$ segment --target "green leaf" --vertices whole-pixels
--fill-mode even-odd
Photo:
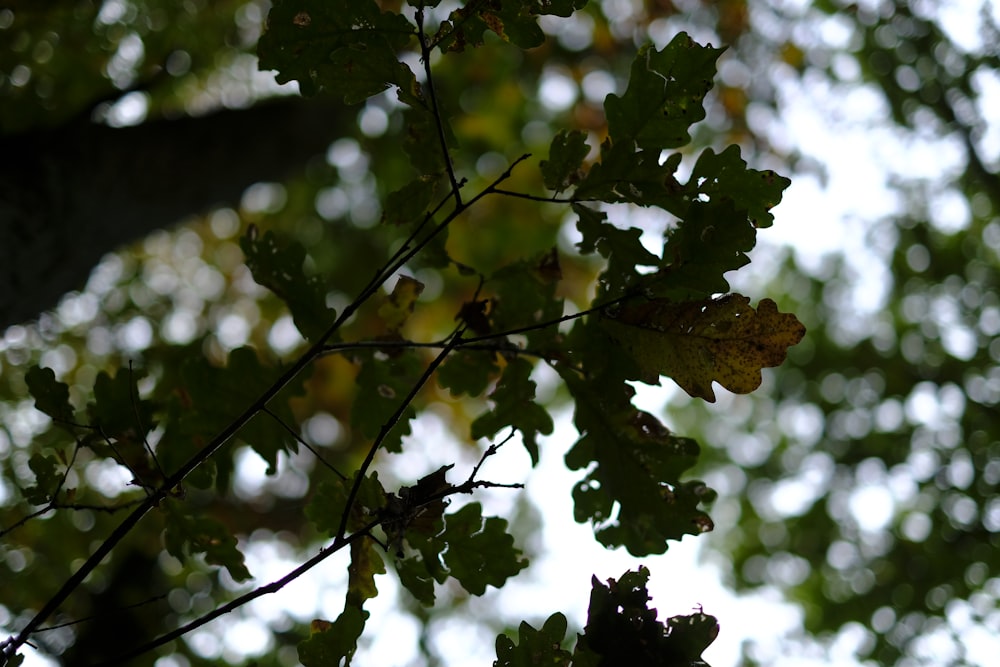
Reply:
[[[493,351],[477,350],[458,350],[451,353],[448,357],[439,367],[437,371],[437,379],[440,386],[449,390],[452,396],[459,396],[463,394],[473,397],[478,397],[484,393],[492,380],[499,374],[500,369],[496,361],[496,355]]]
[[[383,560],[375,548],[375,543],[372,539],[362,538],[351,542],[351,562],[348,568],[348,588],[346,596],[346,604],[360,608],[366,600],[376,597],[378,592],[375,582],[375,574],[385,574],[386,570]]]
[[[711,87],[716,71],[715,62],[724,50],[699,45],[682,31],[660,52],[650,45],[643,46],[636,55],[631,69],[628,88],[622,97],[610,93],[604,102],[612,144],[633,143],[640,149],[659,150],[683,146],[691,140],[688,127],[706,117],[702,101]]]
[[[434,578],[430,575],[423,559],[419,557],[410,557],[396,561],[396,570],[402,585],[423,605],[427,607],[433,606],[435,598]]]
[[[516,644],[508,637],[502,634],[497,637],[496,642],[497,659],[494,663],[494,667],[569,667],[572,657],[570,653],[561,647],[567,628],[567,620],[563,614],[557,612],[550,616],[545,622],[541,630],[537,630],[526,622],[522,622],[518,629],[518,640]]]
[[[438,128],[434,114],[421,106],[407,110],[404,114],[405,131],[402,147],[410,159],[410,163],[417,171],[421,179],[433,181],[446,172],[446,162],[442,150]],[[457,142],[443,114],[442,121],[445,134],[445,142],[449,149],[455,148]]]
[[[740,148],[734,144],[718,154],[708,148],[699,156],[688,182],[687,190],[692,199],[706,199],[713,202],[722,199],[731,201],[734,209],[746,212],[753,227],[769,227],[773,222],[773,216],[769,211],[781,201],[783,192],[790,184],[790,180],[781,176],[770,170],[761,171],[750,169],[742,158]],[[722,221],[725,228],[733,228],[733,224]]]
[[[336,537],[353,481],[334,479],[321,482],[305,508],[305,515],[319,531]],[[353,532],[361,529],[372,521],[387,504],[387,495],[378,478],[378,472],[373,472],[362,480],[347,523],[347,532]]]
[[[415,354],[405,353],[383,359],[371,354],[363,360],[356,381],[359,398],[353,402],[351,416],[352,424],[357,427],[366,438],[375,439],[421,376],[422,368]],[[402,437],[410,433],[410,420],[416,417],[416,412],[412,405],[406,408],[400,419],[392,428],[382,443],[382,447],[387,451],[397,453],[402,451]]]
[[[45,455],[37,452],[32,454],[28,461],[29,467],[35,476],[35,485],[21,490],[26,500],[33,505],[44,505],[51,501],[58,490],[63,478],[62,474],[56,471],[61,464],[55,456]]]
[[[747,218],[746,212],[734,210],[732,200],[724,199],[707,202],[696,201],[691,204],[687,216],[668,232],[664,250],[664,262],[667,266],[653,275],[642,278],[643,284],[649,286],[647,293],[682,301],[694,298],[701,298],[729,291],[730,285],[724,274],[747,265],[750,261],[747,254],[755,245],[756,229]]]
[[[462,52],[467,46],[477,47],[483,45],[485,31],[492,31],[502,39],[525,49],[536,47],[544,42],[545,36],[537,22],[537,15],[554,15],[566,17],[586,5],[587,0],[504,0],[504,2],[471,2],[451,13],[447,21],[443,22],[433,41],[444,51]]]
[[[554,322],[563,315],[563,300],[556,298],[556,290],[562,276],[557,249],[553,248],[536,259],[514,262],[497,271],[489,280],[487,286],[494,291],[493,309],[490,315],[491,331],[498,332]],[[558,334],[558,325],[528,331],[523,334],[527,339],[528,347],[539,353],[555,346]]]
[[[586,141],[586,134],[578,130],[568,131],[562,130],[552,140],[549,153],[549,159],[541,162],[540,167],[546,188],[559,192],[576,183],[582,178],[581,168],[584,160],[590,151]]]
[[[326,306],[327,288],[318,276],[305,276],[302,266],[307,254],[300,242],[290,242],[284,248],[272,231],[268,231],[261,238],[256,227],[252,224],[240,241],[240,246],[246,257],[246,262],[256,282],[271,290],[287,305],[297,328],[306,339],[315,342],[323,335],[336,319],[336,312]]]
[[[471,434],[474,439],[491,437],[504,428],[511,427],[521,431],[524,444],[531,458],[533,465],[537,465],[538,459],[537,434],[549,435],[553,430],[553,422],[548,412],[534,401],[536,384],[530,380],[532,365],[522,358],[516,358],[509,361],[497,386],[490,396],[495,406],[493,410],[480,415],[471,425]]]
[[[183,561],[190,555],[204,554],[206,563],[224,566],[235,581],[241,581],[252,578],[245,565],[243,554],[237,549],[237,539],[220,523],[208,517],[192,514],[190,506],[169,498],[160,506],[165,508],[165,523],[164,542],[168,553]]]
[[[377,311],[385,326],[390,336],[398,336],[402,328],[414,310],[417,301],[425,286],[420,281],[402,274],[397,280],[392,292],[385,299]]]
[[[181,381],[170,409],[169,429],[157,449],[162,464],[168,470],[179,468],[187,459],[229,425],[239,410],[244,410],[255,402],[278,377],[278,370],[262,366],[253,347],[243,347],[232,351],[225,368],[213,367],[205,357],[192,357],[185,361],[181,369]],[[258,413],[238,433],[239,439],[248,444],[268,463],[268,475],[275,472],[279,452],[295,453],[299,444],[283,425],[296,423],[288,401],[302,390],[301,377],[285,386],[267,406],[271,414]],[[211,467],[198,469],[187,481],[203,489],[211,484]],[[228,474],[228,468],[222,468],[231,458],[217,457],[212,461]]]
[[[697,535],[712,529],[712,521],[698,506],[713,499],[715,495],[700,482],[680,482],[681,475],[696,463],[699,453],[698,443],[690,439],[675,436],[653,416],[631,405],[632,388],[622,383],[617,390],[605,381],[581,378],[571,369],[561,367],[560,372],[576,402],[575,425],[581,436],[565,457],[567,468],[590,471],[574,490],[575,520],[592,522],[598,540],[609,547],[625,546],[635,556],[663,553],[667,548],[667,540],[679,540],[686,534]]]
[[[73,421],[73,409],[69,401],[69,389],[68,385],[55,379],[55,374],[52,369],[33,366],[26,372],[25,379],[29,391],[34,399],[36,409],[51,417],[55,422],[65,424]]]
[[[309,96],[325,91],[341,95],[348,104],[358,102],[393,85],[409,90],[414,85],[413,74],[405,64],[398,62],[396,53],[407,45],[415,32],[415,27],[401,14],[390,12],[382,12],[373,0],[278,0],[269,13],[267,27],[258,44],[259,68],[277,70],[276,80],[280,83],[297,80],[302,94]]]
[[[601,665],[628,665],[632,667],[704,667],[701,654],[719,632],[716,618],[700,613],[691,617],[673,617],[666,625],[657,621],[657,610],[647,608],[649,597],[646,585],[649,577],[648,568],[641,567],[636,571],[628,571],[617,581],[611,577],[606,586],[593,577],[589,612],[585,632],[578,644],[577,651],[591,651],[601,656]],[[694,619],[691,623],[680,619]]]
[[[612,203],[627,202],[642,206],[657,206],[679,217],[683,217],[690,201],[690,196],[676,180],[675,174],[682,160],[681,153],[673,153],[665,160],[661,160],[662,150],[656,149],[635,151],[630,143],[612,144],[606,140],[601,147],[600,162],[592,166],[586,176],[577,186],[574,197],[583,200],[596,200]]]
[[[731,294],[720,298],[678,303],[657,299],[626,304],[602,320],[602,325],[630,354],[640,369],[640,380],[654,385],[661,374],[670,377],[690,395],[714,403],[713,380],[734,393],[750,393],[761,384],[761,368],[778,366],[784,361],[788,347],[797,344],[805,334],[805,328],[793,314],[778,313],[776,304],[769,299],[762,300],[756,312],[749,305],[749,298],[738,294]]]
[[[387,195],[383,206],[382,221],[394,225],[405,225],[422,220],[435,194],[438,179],[429,179],[417,178],[402,188]]]
[[[470,503],[454,513],[445,516],[445,530],[442,538],[448,545],[443,557],[452,577],[458,580],[466,590],[474,595],[484,595],[487,584],[499,588],[511,577],[527,566],[527,562],[521,556],[521,550],[514,548],[514,538],[506,532],[507,521],[497,517],[487,517],[484,523],[480,503]]]
[[[349,665],[357,649],[358,640],[362,633],[370,612],[354,606],[347,606],[333,623],[316,619],[311,624],[311,633],[309,638],[298,645],[298,657],[303,667],[334,667],[340,665],[342,660],[346,660],[345,665]]]
[[[604,212],[595,210],[579,204],[573,204],[573,210],[579,217],[577,227],[583,237],[578,246],[583,254],[597,252],[608,260],[608,265],[598,279],[599,286],[598,297],[609,295],[619,295],[641,278],[635,266],[656,266],[660,260],[657,256],[647,251],[640,241],[641,230],[633,227],[623,230],[607,222],[607,216]]]
[[[137,381],[145,374],[131,369],[120,369],[113,378],[103,371],[97,375],[94,387],[94,402],[87,406],[92,425],[100,430],[102,437],[131,441],[141,440],[155,425],[153,418],[154,406],[151,401],[139,399]]]

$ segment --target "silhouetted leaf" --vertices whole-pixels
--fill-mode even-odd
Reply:
[[[297,328],[306,339],[314,342],[320,338],[333,323],[337,313],[326,305],[326,287],[318,276],[306,276],[303,269],[306,251],[299,242],[291,242],[283,247],[273,232],[268,231],[261,238],[255,226],[251,225],[240,241],[240,246],[246,257],[246,262],[256,281],[276,294],[288,307]]]
[[[650,45],[643,46],[636,55],[630,73],[628,89],[622,97],[610,93],[605,101],[610,138],[613,144],[633,141],[639,149],[660,150],[682,146],[690,141],[689,126],[705,117],[703,102],[706,93],[711,89],[716,71],[715,62],[724,50],[700,45],[683,32],[675,36],[665,48],[659,51]]]
[[[618,581],[610,577],[606,586],[593,577],[589,612],[584,634],[579,641],[577,650],[585,649],[601,655],[600,666],[625,665],[632,667],[708,667],[701,659],[701,653],[714,639],[718,632],[718,624],[714,617],[701,613],[688,617],[674,617],[664,624],[657,621],[657,610],[647,608],[649,597],[646,585],[649,577],[649,570],[641,565],[637,571],[627,571]]]
[[[398,356],[379,358],[374,355],[367,355],[362,362],[356,381],[360,398],[354,401],[351,414],[352,424],[358,427],[366,438],[375,438],[399,407],[421,374],[422,370],[416,355],[405,353]],[[399,420],[392,428],[382,444],[383,448],[391,452],[401,452],[402,437],[410,432],[409,421],[417,415],[413,406],[408,406]]]
[[[518,357],[509,361],[495,390],[491,393],[490,398],[495,405],[494,409],[479,416],[471,425],[471,434],[473,438],[483,438],[492,436],[504,428],[511,427],[521,431],[524,444],[535,466],[538,461],[537,434],[549,435],[553,430],[553,422],[548,412],[534,401],[536,384],[528,378],[533,368],[529,362]]]
[[[412,313],[418,299],[424,288],[424,284],[417,280],[408,276],[401,275],[397,280],[392,292],[387,296],[378,310],[378,314],[390,335],[398,335],[406,321]]]
[[[443,556],[445,565],[449,568],[451,576],[458,580],[466,590],[474,595],[483,595],[487,585],[502,587],[507,579],[515,575],[527,566],[527,561],[522,558],[520,550],[514,547],[514,538],[506,532],[507,520],[495,517],[488,517],[483,521],[480,503],[470,503],[454,513],[446,515],[443,539],[447,546]]]
[[[701,153],[688,180],[687,190],[692,199],[706,199],[710,201],[729,200],[737,210],[746,211],[752,225],[756,227],[769,227],[773,222],[773,216],[769,211],[781,201],[782,193],[790,184],[790,180],[769,170],[761,171],[749,169],[741,156],[740,148],[733,144],[717,155],[710,147]]]
[[[298,645],[298,657],[303,667],[328,667],[341,665],[341,661],[347,660],[344,665],[349,665],[357,649],[357,644],[370,613],[356,606],[345,606],[345,608],[335,621],[331,622],[317,619],[312,621],[310,637]]]
[[[398,62],[396,53],[407,44],[415,33],[415,27],[402,15],[392,12],[383,12],[373,0],[278,0],[269,12],[267,27],[258,44],[259,68],[276,70],[279,84],[296,79],[303,95],[312,95],[323,91],[341,95],[347,103],[359,102],[395,84],[408,91],[414,85],[413,74],[405,64]]]
[[[25,379],[28,389],[35,401],[35,407],[57,422],[71,422],[73,418],[73,409],[69,401],[69,389],[68,385],[55,379],[55,374],[52,369],[32,366],[25,375]]]
[[[305,514],[318,530],[332,536],[336,536],[353,482],[353,480],[332,479],[321,482],[305,508]],[[387,495],[379,480],[377,472],[373,472],[362,480],[346,526],[348,532],[357,531],[372,522],[387,503]]]
[[[51,501],[53,496],[57,491],[62,480],[62,474],[56,470],[61,465],[55,456],[41,454],[36,452],[28,459],[28,465],[35,476],[35,484],[30,487],[21,489],[22,493],[27,501],[34,505],[43,505]]]
[[[486,390],[490,383],[500,372],[494,352],[485,350],[458,350],[451,353],[448,357],[439,367],[437,371],[437,378],[440,386],[448,389],[453,397],[465,394],[473,397],[480,396]]]
[[[596,251],[608,260],[608,266],[599,278],[599,297],[608,294],[618,295],[638,280],[640,275],[636,266],[655,266],[660,262],[659,258],[646,250],[640,241],[641,231],[635,227],[623,230],[607,222],[607,217],[605,213],[575,203],[572,210],[580,217],[577,226],[583,237],[582,241],[578,244],[581,252],[585,254]]]
[[[497,659],[494,663],[494,667],[569,667],[573,655],[561,647],[567,628],[567,618],[561,613],[555,613],[548,618],[541,629],[537,630],[526,622],[522,622],[518,629],[518,640],[516,644],[511,638],[502,634],[496,638],[496,651]]]
[[[576,402],[574,423],[581,436],[565,457],[567,468],[590,471],[574,489],[575,520],[593,523],[597,539],[609,547],[624,546],[635,556],[662,553],[667,549],[667,540],[679,540],[686,534],[698,535],[712,529],[712,521],[698,505],[714,500],[714,493],[700,482],[680,482],[681,475],[698,461],[699,447],[695,441],[674,435],[652,415],[631,405],[632,388],[624,384],[617,388],[579,378],[572,369],[562,369],[561,373]]]
[[[540,166],[545,186],[549,189],[559,192],[576,183],[583,176],[580,172],[583,161],[588,154],[589,148],[586,142],[586,134],[578,130],[564,131],[559,132],[552,140],[549,152],[549,159],[541,162]]]
[[[191,507],[181,502],[171,499],[166,499],[161,506],[165,508],[165,522],[164,543],[168,552],[176,558],[183,561],[194,554],[204,554],[206,563],[224,566],[235,581],[241,581],[251,578],[250,572],[245,567],[243,554],[237,549],[237,540],[225,526],[211,518],[193,513]]]

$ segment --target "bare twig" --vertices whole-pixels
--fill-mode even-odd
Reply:
[[[342,480],[346,480],[348,478],[335,467],[327,461],[292,428],[288,425],[275,413],[265,406],[262,411],[270,416],[301,445],[314,455],[323,465],[333,472]]]
[[[361,484],[374,459],[375,454],[391,430],[397,423],[406,409],[414,399],[419,391],[430,378],[438,367],[457,344],[461,342],[464,329],[459,329],[448,344],[435,358],[428,366],[394,412],[383,424],[357,473],[348,496],[337,533],[337,538],[342,539],[346,532],[348,519]]]

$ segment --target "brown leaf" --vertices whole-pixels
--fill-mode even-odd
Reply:
[[[601,321],[605,328],[633,357],[642,375],[641,380],[650,384],[657,383],[659,374],[670,377],[690,395],[714,403],[713,380],[734,393],[750,393],[761,384],[761,368],[778,366],[784,361],[788,347],[798,344],[806,330],[793,314],[779,312],[774,301],[767,299],[761,301],[756,312],[749,304],[749,298],[738,294],[730,294],[720,298],[677,303],[665,299],[653,300],[622,306],[613,316],[608,315]]]

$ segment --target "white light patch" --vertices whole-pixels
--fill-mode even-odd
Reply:
[[[882,486],[867,485],[857,488],[851,495],[849,501],[849,508],[859,527],[866,532],[878,532],[885,529],[894,515],[894,502],[890,491]]]
[[[544,106],[551,111],[560,112],[565,110],[575,103],[578,95],[578,87],[570,78],[560,73],[549,71],[543,75],[539,88],[539,98]]]

